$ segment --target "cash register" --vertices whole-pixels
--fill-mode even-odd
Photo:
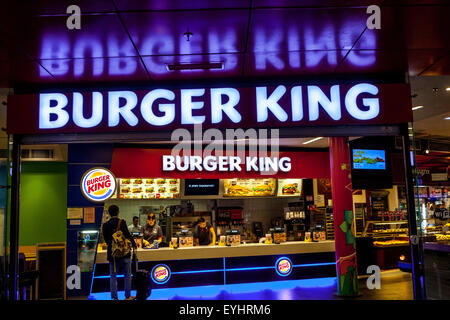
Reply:
[[[193,245],[193,232],[187,229],[183,229],[182,231],[176,233],[176,235],[178,239],[178,245],[180,248],[183,247],[192,247]]]
[[[272,240],[273,238],[274,243],[279,243],[286,242],[286,233],[283,227],[281,227],[277,226],[277,227],[272,228],[269,230],[272,235]]]
[[[226,245],[229,246],[235,246],[240,245],[241,240],[240,231],[237,229],[229,229],[231,230],[226,230],[225,235],[226,233]]]

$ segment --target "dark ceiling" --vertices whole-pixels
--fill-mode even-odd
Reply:
[[[407,72],[412,75],[450,75],[450,1],[426,0],[370,1],[344,0],[221,0],[94,0],[77,1],[55,0],[35,0],[31,1],[11,1],[5,10],[0,11],[0,87],[12,87],[29,84],[46,85],[104,82],[109,83],[129,81],[140,82],[174,80],[279,77],[326,75],[355,75],[403,73]],[[222,62],[224,69],[169,71],[167,65],[181,63]],[[381,30],[370,30],[366,28],[367,5],[381,5]],[[69,30],[66,25],[68,5],[77,4],[81,10],[81,30]],[[193,34],[188,42],[184,34],[187,30]]]

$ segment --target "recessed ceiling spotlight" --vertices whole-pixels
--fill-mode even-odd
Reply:
[[[450,87],[448,87],[447,86],[446,91],[450,91]]]
[[[425,152],[427,154],[429,154],[430,150],[428,149],[426,149]]]
[[[416,110],[423,108],[425,106],[416,106],[412,108],[413,111]]]
[[[449,116],[445,118],[443,119],[445,120],[450,120],[450,116]]]

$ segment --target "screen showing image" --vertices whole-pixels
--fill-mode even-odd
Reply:
[[[198,195],[218,195],[219,191],[219,180],[217,179],[186,179],[185,182],[185,195],[189,195],[193,196]]]
[[[353,149],[353,169],[372,170],[386,170],[386,157],[385,150],[377,150],[357,149]]]

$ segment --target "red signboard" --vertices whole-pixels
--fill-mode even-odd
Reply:
[[[289,171],[279,171],[274,175],[264,175],[257,171],[246,171],[244,165],[242,165],[242,171],[204,171],[193,170],[181,171],[177,170],[169,171],[163,171],[163,156],[170,155],[172,150],[135,148],[115,148],[113,154],[111,170],[117,178],[128,178],[151,177],[190,179],[200,178],[209,179],[244,178],[330,178],[329,152],[279,152],[279,158],[288,157],[290,160],[291,167]]]
[[[13,95],[9,97],[7,130],[9,134],[27,134],[125,132],[168,130],[180,128],[193,128],[193,124],[201,123],[204,128],[263,128],[348,125],[379,125],[405,123],[412,121],[410,90],[409,84],[374,84],[364,83],[323,85],[319,86],[299,83],[298,85],[284,85],[252,87],[236,87],[181,89],[154,89],[134,91],[129,90],[93,92],[55,92],[26,95]]]

